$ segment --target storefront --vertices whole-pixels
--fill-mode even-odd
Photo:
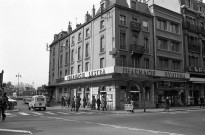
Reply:
[[[81,100],[81,104],[83,102],[82,98],[85,98],[88,105],[91,103],[93,97],[101,99],[102,96],[106,97],[107,103],[107,108],[110,110],[120,110],[124,109],[124,104],[130,99],[134,101],[134,108],[143,108],[145,104],[146,108],[155,108],[157,103],[156,100],[156,94],[161,93],[159,87],[157,87],[158,82],[161,82],[165,80],[171,80],[184,81],[189,79],[189,74],[183,73],[171,72],[155,70],[144,69],[124,67],[112,66],[114,67],[109,67],[95,70],[87,72],[65,76],[65,80],[57,85],[56,84],[56,99],[61,99],[57,96],[63,96],[60,94],[65,94],[65,92],[71,97],[76,96],[80,96]],[[183,89],[184,91],[184,86],[180,85],[177,90],[178,94],[183,92],[180,90]],[[175,94],[171,98],[173,99],[173,103],[175,98]],[[165,95],[168,93],[164,91]]]

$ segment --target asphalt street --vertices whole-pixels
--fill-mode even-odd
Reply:
[[[19,103],[17,108],[21,109],[19,111],[7,112],[7,118],[5,122],[0,122],[0,135],[26,134],[45,135],[106,135],[104,134],[113,135],[176,135],[205,135],[205,109],[181,111],[160,112],[154,113],[155,112],[141,113],[100,113],[97,111],[87,111],[71,112],[69,108],[67,109],[47,109],[47,111],[38,111],[28,110],[26,105]]]

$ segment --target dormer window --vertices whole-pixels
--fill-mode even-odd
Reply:
[[[124,15],[120,15],[120,25],[126,25],[126,16]]]
[[[101,3],[101,11],[102,13],[105,9],[105,3],[103,3],[105,2]]]

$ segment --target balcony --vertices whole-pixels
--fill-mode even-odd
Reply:
[[[200,26],[199,27],[199,33],[203,35],[205,35],[205,31],[204,27]]]
[[[190,44],[189,42],[188,46],[188,50],[192,52],[195,52],[200,53],[200,46],[198,45]]]
[[[56,83],[62,83],[64,80],[64,78],[59,78],[61,79],[56,79]]]
[[[132,31],[135,31],[140,32],[141,30],[141,23],[133,21],[130,22],[130,27]]]
[[[187,30],[194,33],[199,33],[199,31],[200,31],[198,26],[194,24],[192,24],[188,21],[184,21],[183,24],[183,29]]]
[[[137,55],[138,56],[142,56],[145,52],[145,47],[140,45],[135,44],[131,44],[130,47],[131,56]]]

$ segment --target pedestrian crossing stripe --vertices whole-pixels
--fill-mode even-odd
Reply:
[[[19,112],[19,114],[24,115],[31,115],[23,112]]]
[[[57,115],[55,113],[49,112],[45,112],[45,113],[53,115]]]
[[[37,115],[44,115],[41,113],[35,112],[31,112]]]
[[[58,113],[66,115],[70,114],[68,113],[60,112],[56,112]]]
[[[10,113],[4,113],[8,116],[13,115]]]

